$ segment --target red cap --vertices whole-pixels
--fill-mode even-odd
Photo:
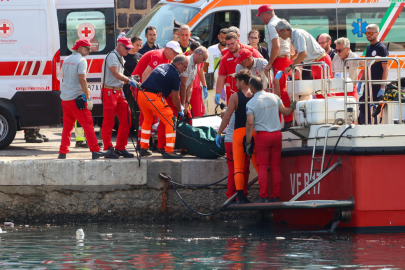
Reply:
[[[274,10],[273,8],[270,4],[267,4],[260,6],[258,10],[258,15],[257,13],[256,17],[259,17],[262,12],[272,11]]]
[[[236,64],[239,64],[246,59],[247,59],[252,56],[252,52],[249,50],[245,49],[241,49],[238,53],[238,56],[236,60],[235,59]]]
[[[126,47],[131,49],[132,48],[133,48],[132,44],[130,39],[125,37],[120,37],[117,42],[118,43],[122,44]]]
[[[80,47],[82,46],[87,47],[91,47],[91,46],[90,42],[86,39],[79,39],[72,48],[72,50],[76,50]]]

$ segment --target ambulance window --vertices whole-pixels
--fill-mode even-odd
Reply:
[[[352,50],[358,52],[363,52],[368,44],[367,38],[365,34],[366,30],[365,27],[370,24],[375,24],[379,25],[387,11],[387,8],[368,8],[366,9],[346,9],[340,11],[341,17],[338,18],[344,20],[343,24],[345,28],[342,34],[350,40]],[[402,11],[385,38],[384,43],[389,51],[403,51],[405,44],[404,35],[405,37],[405,11]]]
[[[335,40],[337,35],[336,9],[313,9],[309,10],[297,9],[291,9],[287,10],[276,10],[276,15],[280,18],[284,18],[290,23],[293,28],[297,28],[306,30],[308,32],[315,38],[320,34],[324,33],[328,33],[332,38],[332,40]],[[251,11],[252,24],[252,28],[258,29],[261,35],[261,37],[265,37],[267,30],[260,18],[256,16],[258,12],[256,9]],[[261,42],[265,43],[265,38],[262,42],[261,38]]]
[[[207,47],[209,46],[210,38],[211,37],[210,33],[212,22],[212,14],[210,14],[199,23],[192,31],[192,36],[197,36],[201,41],[201,45]]]
[[[92,52],[96,52],[101,51],[105,48],[106,44],[106,29],[105,18],[104,14],[98,11],[87,11],[85,12],[72,12],[67,16],[66,21],[67,47],[70,50],[78,39],[84,38],[90,41],[91,45]]]
[[[230,26],[234,26],[239,27],[240,15],[239,11],[218,11],[218,12],[210,14],[199,23],[192,31],[192,36],[196,36],[200,38],[203,46],[208,47],[219,42],[217,37],[219,32],[222,28],[229,28]]]

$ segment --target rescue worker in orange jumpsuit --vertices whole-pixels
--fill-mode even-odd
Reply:
[[[145,81],[153,70],[160,64],[167,64],[171,62],[174,58],[176,56],[181,53],[181,49],[179,43],[174,41],[171,41],[166,44],[165,48],[149,51],[142,56],[139,61],[132,74],[133,75],[138,75],[140,78],[140,82]],[[138,145],[140,145],[142,127],[143,125],[144,115],[141,109],[140,112],[139,118],[138,139]],[[134,98],[137,99],[138,90],[133,88],[132,90]],[[152,151],[148,151],[144,153],[146,157],[152,155]]]
[[[62,74],[61,95],[63,111],[63,125],[62,138],[59,152],[58,159],[66,159],[66,154],[68,153],[71,140],[71,134],[76,120],[82,125],[87,139],[89,148],[92,153],[92,159],[96,159],[102,156],[106,156],[113,154],[110,150],[106,151],[101,151],[93,128],[93,120],[91,112],[93,105],[86,79],[87,63],[85,58],[91,51],[91,45],[89,41],[85,39],[79,39],[72,48],[73,54],[66,58],[62,66]]]
[[[220,125],[216,139],[217,146],[222,142],[222,136],[220,135],[228,124],[233,112],[235,112],[235,119],[233,135],[233,146],[234,176],[236,191],[238,196],[237,203],[245,203],[249,202],[245,195],[244,190],[247,185],[247,179],[245,179],[244,174],[245,161],[247,156],[244,150],[244,138],[246,134],[246,105],[253,95],[249,88],[249,81],[251,77],[251,71],[243,69],[235,75],[236,84],[238,91],[230,97],[227,110]],[[258,172],[255,160],[255,156],[254,152],[251,159],[256,170]],[[253,130],[253,137],[257,136],[256,135]]]
[[[258,170],[260,197],[255,203],[264,203],[269,202],[268,185],[268,167],[270,167],[272,178],[272,193],[270,198],[270,202],[278,202],[280,198],[281,176],[281,172],[280,168],[281,160],[282,138],[280,122],[278,116],[279,112],[285,115],[289,115],[293,112],[295,104],[291,102],[288,108],[284,107],[283,102],[276,94],[269,93],[262,91],[263,85],[260,77],[252,77],[249,82],[250,89],[254,95],[251,100],[247,103],[246,110],[247,115],[246,130],[246,139],[245,152],[249,155],[253,149],[252,138],[253,128],[256,133],[254,145]],[[275,79],[275,88],[280,88],[279,80],[283,71],[279,71]]]
[[[131,41],[129,38],[122,37],[118,39],[116,49],[107,56],[103,65],[102,72],[102,77],[103,87],[101,95],[103,104],[103,118],[102,137],[104,145],[104,150],[111,150],[113,154],[106,156],[106,158],[112,158],[116,159],[122,156],[125,158],[132,158],[135,156],[126,150],[126,146],[128,142],[130,127],[130,120],[131,114],[130,109],[126,100],[123,96],[123,92],[122,89],[125,82],[135,86],[135,82],[129,78],[123,75],[124,65],[124,61],[123,56],[127,55],[129,50],[133,48]],[[116,113],[120,123],[117,136],[115,151],[111,140],[112,134],[112,130],[115,124],[115,115]]]
[[[140,143],[141,147],[141,156],[145,154],[148,150],[151,133],[151,128],[153,121],[153,116],[155,115],[160,119],[160,123],[164,123],[165,127],[165,131],[166,143],[165,147],[162,151],[163,158],[169,159],[178,158],[182,158],[182,156],[173,154],[174,150],[176,136],[175,125],[174,121],[175,117],[172,110],[168,105],[166,99],[170,96],[173,103],[178,113],[177,114],[178,117],[184,117],[184,108],[181,104],[180,99],[180,74],[187,70],[188,64],[188,58],[183,55],[176,56],[171,64],[163,64],[156,67],[142,85],[142,89],[138,94],[138,101],[140,108],[143,112],[145,117],[142,126],[141,139]]]

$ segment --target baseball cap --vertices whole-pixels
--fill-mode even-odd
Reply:
[[[90,42],[86,39],[79,39],[72,48],[72,50],[76,50],[80,47],[82,46],[85,47],[91,47],[91,46]]]
[[[274,10],[272,6],[269,4],[265,4],[261,6],[258,9],[258,15],[257,13],[256,17],[259,17],[262,12],[272,11]]]
[[[239,64],[246,59],[252,56],[252,52],[249,50],[245,49],[241,49],[238,54],[238,56],[235,61],[236,64]]]
[[[171,48],[172,49],[176,52],[180,54],[181,52],[182,54],[182,51],[179,43],[175,41],[171,41],[167,43],[165,47]]]
[[[132,49],[133,47],[130,39],[125,37],[120,37],[117,41],[117,43],[123,44],[127,49]]]

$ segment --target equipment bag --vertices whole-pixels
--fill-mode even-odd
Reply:
[[[175,149],[184,149],[190,154],[198,157],[204,159],[214,159],[223,156],[225,153],[225,148],[224,143],[221,144],[221,148],[218,148],[215,141],[217,133],[212,127],[193,127],[186,123],[182,122],[177,126]]]

